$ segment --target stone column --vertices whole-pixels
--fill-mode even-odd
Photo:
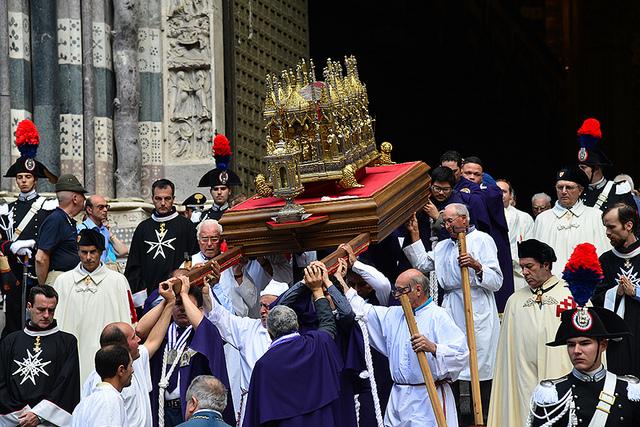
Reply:
[[[161,7],[160,0],[140,3],[141,9],[138,34],[138,62],[140,81],[140,107],[138,127],[142,156],[142,178],[141,197],[145,200],[151,200],[151,184],[156,180],[164,176],[164,169],[162,165],[163,153],[162,145],[163,135],[162,123],[163,115],[162,49],[161,22]]]
[[[5,0],[0,3],[0,53],[3,59],[0,63],[0,171],[6,171],[9,167],[11,163],[11,144],[12,142],[11,127],[9,67],[9,39],[8,16],[8,4]],[[0,187],[3,190],[8,190],[11,184],[11,180],[3,178]]]
[[[15,145],[15,129],[20,121],[27,118],[32,118],[32,88],[30,23],[28,2],[24,0],[10,0],[7,3],[8,11],[9,56],[8,54],[10,102],[10,127],[9,144],[10,150],[9,163],[15,161],[20,154]],[[15,189],[15,183],[13,179],[3,179],[3,189]]]
[[[95,152],[95,193],[109,197],[115,196],[114,183],[113,117],[114,80],[112,62],[111,38],[112,19],[111,0],[93,0],[93,39],[94,43],[92,52],[93,58],[95,98],[94,136],[95,140],[94,148]]]
[[[40,146],[38,152],[38,159],[46,165],[53,174],[60,175],[60,141],[59,137],[60,123],[58,104],[58,61],[57,36],[57,21],[56,2],[49,0],[30,0],[31,23],[32,59],[33,103],[33,119],[40,132]],[[54,188],[44,180],[40,180],[40,191],[50,191]]]
[[[58,83],[57,94],[54,98],[54,102],[58,100],[59,110],[60,154],[60,174],[69,173],[75,175],[80,181],[84,183],[84,145],[83,104],[82,47],[82,30],[80,0],[58,1],[57,13],[58,71]]]

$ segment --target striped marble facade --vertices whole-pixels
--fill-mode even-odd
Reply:
[[[140,85],[140,93],[139,136],[142,154],[142,197],[148,201],[151,197],[151,184],[156,180],[164,176],[163,159],[163,131],[162,127],[163,111],[162,56],[161,13],[161,2],[140,2],[140,26],[138,30],[138,62]]]
[[[31,74],[31,57],[30,24],[27,1],[22,0],[8,0],[8,40],[9,50],[8,54],[10,90],[10,99],[11,135],[9,144],[11,155],[11,162],[15,161],[20,154],[13,143],[13,137],[17,125],[21,120],[32,117],[33,106],[32,101]],[[12,180],[3,180],[3,189],[15,189]]]

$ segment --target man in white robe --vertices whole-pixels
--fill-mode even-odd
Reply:
[[[221,272],[218,283],[209,289],[209,300],[218,302],[231,314],[244,317],[255,313],[258,300],[256,286],[247,272],[249,263],[258,263],[254,260],[245,265],[237,264]],[[205,263],[220,254],[220,248],[223,230],[221,225],[215,219],[205,219],[196,227],[198,245],[201,251],[192,256],[192,266]],[[241,399],[241,358],[237,348],[230,346],[224,346],[225,356],[235,413],[240,411],[239,403]]]
[[[171,287],[159,284],[159,293],[162,297],[162,301],[141,318],[135,329],[127,323],[111,323],[104,328],[100,336],[100,342],[101,348],[114,345],[120,345],[128,348],[132,358],[134,371],[132,376],[131,385],[124,388],[121,394],[124,400],[125,410],[129,427],[152,427],[152,413],[149,393],[153,390],[151,376],[150,359],[161,346],[172,318],[172,314],[175,303],[175,296]],[[101,379],[95,368],[82,386],[81,394],[83,398],[89,396]],[[144,344],[140,344],[141,339],[144,340]]]
[[[587,175],[577,166],[562,168],[558,173],[556,180],[556,189],[558,200],[553,208],[537,216],[534,225],[533,238],[548,244],[554,249],[557,259],[551,272],[556,276],[560,275],[576,245],[587,242],[593,243],[599,256],[611,249],[611,245],[606,236],[606,231],[601,219],[601,213],[599,209],[587,206],[580,200],[580,196],[589,183]]]
[[[212,288],[213,295],[217,298],[223,306],[233,313],[240,316],[246,316],[250,314],[250,310],[257,306],[257,292],[256,287],[251,278],[247,273],[248,268],[240,264],[237,264],[231,268],[225,270],[221,273],[218,286]],[[200,251],[192,256],[191,261],[193,266],[205,263],[220,254],[220,245],[222,241],[222,227],[216,220],[210,219],[204,219],[197,227],[197,238]],[[248,261],[251,263],[258,261]]]
[[[124,322],[130,324],[132,320],[129,285],[125,276],[106,267],[101,261],[101,255],[104,250],[104,237],[96,229],[84,229],[79,234],[78,251],[81,261],[73,270],[61,274],[53,285],[59,296],[57,316],[59,329],[72,334],[78,339],[81,385],[93,369],[95,352],[100,348],[99,339],[103,327],[112,322]]]
[[[515,290],[527,287],[527,283],[524,278],[519,264],[518,249],[517,245],[524,240],[530,239],[532,237],[534,222],[533,218],[526,212],[516,209],[513,204],[514,200],[513,188],[509,182],[505,180],[497,180],[496,183],[503,193],[503,201],[508,229],[508,233],[512,258],[514,285]]]
[[[411,303],[420,334],[411,336],[406,321],[402,307],[397,306],[389,307],[375,306],[365,302],[352,287],[345,293],[355,313],[365,317],[371,345],[377,350],[389,358],[389,366],[394,383],[386,410],[384,424],[388,426],[420,427],[436,425],[435,416],[424,383],[416,352],[425,352],[438,391],[448,427],[458,426],[455,400],[449,382],[456,381],[460,373],[468,364],[469,354],[464,334],[444,308],[438,307],[429,295],[429,283],[427,277],[415,269],[404,271],[396,280],[396,296],[406,292]]]
[[[413,219],[407,224],[413,243],[405,248],[404,251],[412,266],[424,272],[435,270],[439,285],[444,293],[442,305],[449,313],[458,327],[466,334],[466,323],[462,287],[461,268],[469,268],[469,274],[477,351],[478,372],[485,415],[488,411],[489,395],[494,371],[496,350],[499,337],[500,325],[494,293],[501,288],[503,278],[497,256],[497,248],[491,236],[474,228],[469,226],[469,212],[464,204],[452,203],[443,210],[443,221],[451,238],[438,242],[433,252],[427,253],[419,237],[417,226]],[[466,230],[467,255],[459,255],[457,233]],[[459,380],[470,381],[470,372],[467,366],[459,375]],[[455,383],[454,392],[460,386]]]
[[[81,401],[74,411],[72,417],[71,427],[122,427],[128,425],[123,399],[121,395],[122,389],[130,385],[133,372],[132,361],[129,351],[125,347],[114,345],[98,350],[95,356],[95,367],[102,380],[94,389],[90,395]]]
[[[214,299],[212,301],[212,309],[204,315],[216,326],[224,340],[240,352],[241,369],[240,386],[241,394],[239,406],[240,417],[238,425],[242,425],[243,414],[246,408],[245,403],[252,372],[256,362],[268,349],[272,340],[268,333],[266,325],[270,305],[283,293],[289,288],[287,284],[272,280],[260,294],[260,319],[255,319],[234,315],[227,310]]]
[[[508,299],[505,309],[498,347],[488,419],[488,426],[524,426],[529,413],[530,396],[539,382],[547,378],[559,378],[572,368],[571,362],[566,352],[557,347],[549,347],[544,344],[553,340],[560,323],[560,316],[563,311],[574,308],[575,304],[565,282],[551,273],[551,268],[556,259],[553,249],[544,243],[532,239],[524,241],[518,245],[520,265],[528,284],[526,288],[519,289]]]

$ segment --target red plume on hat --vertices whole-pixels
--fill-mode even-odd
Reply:
[[[576,246],[565,267],[563,274],[563,278],[567,283],[572,295],[578,306],[584,307],[593,294],[595,288],[603,279],[603,272],[596,250],[595,246],[590,243],[583,243]]]
[[[18,123],[15,133],[15,143],[22,157],[35,158],[37,151],[40,139],[38,131],[34,123],[30,119],[25,119]]]
[[[216,134],[214,138],[213,143],[212,149],[214,157],[216,160],[216,167],[220,169],[227,169],[231,158],[231,149],[229,140],[225,136],[221,134]]]
[[[600,126],[600,122],[594,118],[587,118],[579,129],[577,133],[578,137],[578,141],[581,148],[588,150],[594,149],[602,138],[602,134]]]

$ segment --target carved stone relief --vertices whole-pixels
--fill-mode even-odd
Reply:
[[[167,71],[166,75],[167,124],[167,141],[168,153],[173,160],[209,162],[212,127],[212,94],[211,73],[212,65],[210,5],[208,0],[167,0],[166,21]]]

